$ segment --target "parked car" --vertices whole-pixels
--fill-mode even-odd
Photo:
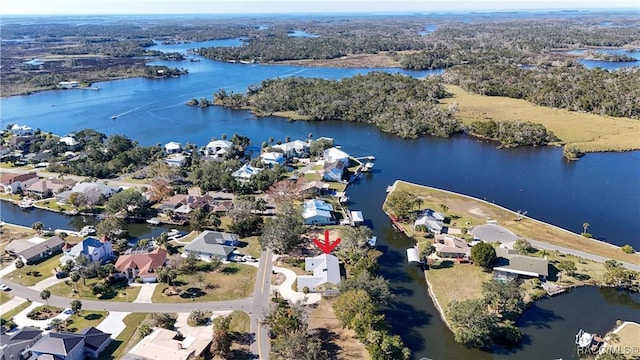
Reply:
[[[8,286],[4,284],[0,284],[0,290],[4,291],[8,291],[11,290]]]
[[[55,277],[58,279],[62,279],[67,277],[70,275],[67,272],[63,271],[58,271],[57,273],[56,271]]]
[[[244,261],[251,262],[258,262],[258,258],[257,260],[255,257],[247,255],[247,256],[242,257],[244,258]]]

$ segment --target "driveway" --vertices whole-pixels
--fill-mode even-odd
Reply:
[[[284,274],[286,278],[284,282],[280,286],[272,285],[272,288],[277,289],[282,296],[284,298],[294,303],[299,301],[308,304],[313,304],[319,302],[321,299],[321,294],[315,293],[303,294],[305,293],[294,291],[292,288],[292,286],[295,281],[297,277],[294,271],[286,268],[278,267],[273,266],[273,271]]]
[[[515,242],[519,237],[515,234],[507,229],[499,225],[495,224],[485,224],[476,226],[470,231],[473,236],[484,241],[489,242],[499,241],[500,243],[505,244]]]
[[[54,285],[65,281],[67,279],[59,279],[54,276],[52,276],[40,281],[34,285],[28,287],[37,291],[41,291],[49,287]]]
[[[54,319],[64,320],[70,316],[70,314],[66,314],[62,312],[56,316],[50,319],[44,320],[33,320],[28,318],[27,314],[36,307],[44,305],[45,304],[37,302],[33,301],[31,305],[24,310],[14,316],[14,320],[20,327],[26,326],[35,327],[43,329]]]
[[[0,270],[0,278],[2,278],[9,274],[10,273],[16,270],[15,263],[16,262],[12,262],[11,264]]]
[[[150,284],[141,284],[137,287],[140,287],[140,291],[137,297],[134,301],[136,303],[152,303],[152,296],[156,287],[159,283],[154,283]]]
[[[111,338],[114,339],[127,327],[122,320],[131,313],[127,312],[109,312],[108,316],[99,324],[96,328],[104,332],[111,334]]]

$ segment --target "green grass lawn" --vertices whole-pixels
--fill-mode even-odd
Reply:
[[[255,284],[257,269],[251,266],[233,263],[231,264],[223,265],[221,269],[215,272],[204,273],[204,280],[202,284],[199,284],[196,279],[196,275],[179,275],[174,283],[184,292],[179,295],[165,296],[162,291],[169,286],[166,284],[161,284],[157,286],[152,297],[152,302],[165,303],[181,303],[193,301],[200,301],[204,302],[239,299],[249,296],[253,291]],[[195,294],[192,298],[191,294]]]
[[[150,314],[144,313],[133,313],[126,316],[123,320],[126,326],[125,328],[107,348],[102,353],[98,360],[104,360],[119,359],[141,339],[137,332],[137,328],[146,318]]]
[[[53,275],[52,271],[60,265],[60,254],[56,254],[47,260],[35,265],[25,265],[22,269],[17,269],[6,276],[9,279],[24,286],[31,286]]]
[[[65,331],[74,332],[78,332],[83,330],[89,327],[95,327],[106,318],[108,312],[104,311],[83,310],[85,311],[80,311],[80,314],[72,315],[68,318],[68,324]]]
[[[78,290],[78,294],[73,294],[73,282],[69,279],[48,288],[49,291],[54,295],[66,297],[73,297],[78,299],[122,302],[135,300],[140,292],[140,287],[134,287],[130,286],[124,281],[117,282],[112,288],[113,290],[104,294],[99,298],[92,293],[93,286],[103,280],[96,278],[86,280],[86,285],[83,285],[82,278],[77,284]]]
[[[13,299],[14,296],[10,294],[4,292],[0,292],[0,305],[4,304],[12,299]]]
[[[37,206],[47,208],[54,211],[69,211],[73,209],[73,207],[68,205],[60,204],[58,204],[56,199],[52,198],[41,202],[38,202]]]
[[[250,328],[250,320],[249,315],[241,311],[236,310],[229,314],[231,317],[230,327],[230,331],[243,333],[244,332],[249,332]]]
[[[462,301],[468,299],[476,299],[482,297],[482,283],[491,279],[492,275],[489,273],[483,272],[481,267],[470,264],[458,264],[453,260],[443,260],[438,264],[434,265],[427,271],[431,287],[438,301],[443,308],[452,300]]]
[[[254,236],[241,239],[241,244],[246,242],[246,246],[242,247],[238,249],[241,253],[246,255],[250,255],[256,258],[260,258],[261,248],[258,236]]]
[[[26,301],[14,308],[4,313],[1,317],[6,320],[8,320],[12,318],[19,313],[31,305],[32,302],[28,301]]]

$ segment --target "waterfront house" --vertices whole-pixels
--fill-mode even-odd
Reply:
[[[152,250],[147,248],[141,249],[137,248],[127,250],[124,254],[118,257],[115,266],[117,272],[116,277],[125,278],[131,283],[138,277],[145,283],[157,282],[157,269],[165,264],[167,256],[167,250],[160,248],[156,248]]]
[[[260,155],[261,160],[264,164],[269,166],[282,165],[285,163],[285,159],[282,153],[276,152],[267,152]]]
[[[30,136],[34,135],[34,132],[32,128],[28,126],[24,125],[22,125],[14,124],[10,129],[14,136]]]
[[[323,180],[331,181],[336,182],[341,182],[344,175],[345,170],[345,166],[344,162],[340,161],[333,162],[325,162],[323,169]]]
[[[9,139],[8,144],[11,149],[18,151],[25,152],[29,151],[31,146],[35,140],[35,136],[13,136]]]
[[[528,278],[538,278],[545,279],[549,273],[548,269],[549,265],[547,260],[543,258],[534,257],[522,255],[515,250],[503,248],[496,248],[496,253],[497,257],[493,271],[497,277],[517,278],[521,277]]]
[[[61,250],[65,243],[59,236],[54,236],[47,239],[39,237],[34,237],[27,239],[14,240],[6,246],[5,251],[11,255],[20,258],[26,264],[32,264],[40,262],[61,251]]]
[[[333,209],[332,205],[318,199],[312,199],[304,202],[302,215],[304,220],[304,224],[309,225],[326,225],[335,223],[332,213]]]
[[[211,211],[217,213],[226,213],[232,209],[234,205],[232,201],[227,200],[225,201],[215,201],[214,205],[212,206]]]
[[[35,344],[42,336],[43,331],[40,329],[28,327],[24,327],[10,334],[7,334],[5,327],[0,327],[0,359],[4,360],[17,359],[28,359],[29,348]]]
[[[105,333],[95,327],[90,327],[78,333],[62,332],[51,332],[40,339],[28,350],[31,354],[30,359],[41,360],[39,359],[64,360],[73,360],[94,359],[98,358],[103,351],[110,345],[112,341],[111,334]]]
[[[233,177],[237,180],[243,182],[247,182],[256,174],[262,171],[263,169],[244,164],[241,168],[232,173],[232,177]]]
[[[172,141],[164,145],[165,153],[168,154],[177,154],[182,152],[183,151],[182,144],[177,142]]]
[[[323,159],[328,163],[338,162],[342,162],[345,168],[348,167],[349,161],[349,154],[335,147],[324,150],[323,155]]]
[[[236,234],[212,231],[204,231],[183,248],[183,256],[190,254],[195,255],[202,260],[209,261],[215,258],[223,261],[230,260],[235,249],[239,242],[239,236]]]
[[[79,87],[79,85],[80,85],[78,81],[60,81],[57,86],[58,88],[65,89],[71,89]]]
[[[435,212],[430,209],[426,209],[418,215],[417,219],[414,223],[414,228],[421,226],[425,227],[429,231],[435,234],[440,234],[444,231],[445,227],[444,222],[444,214]]]
[[[38,181],[38,177],[36,173],[19,174],[13,173],[3,172],[0,178],[0,189],[5,193],[17,193],[22,191],[25,187]]]
[[[328,193],[330,186],[329,184],[321,181],[311,181],[303,184],[301,191],[306,195],[316,196],[317,195],[325,195]]]
[[[157,327],[154,327],[151,333],[139,341],[129,352],[124,355],[123,360],[152,360],[161,359],[184,360],[194,359],[202,355],[208,349],[211,342],[211,337],[202,332],[195,336],[179,334],[178,332]]]
[[[79,141],[77,141],[73,135],[67,135],[65,136],[60,138],[60,142],[65,144],[68,150],[70,150],[74,151],[78,149],[79,149],[80,145]]]
[[[233,143],[229,141],[225,140],[215,140],[210,142],[206,145],[204,154],[207,159],[219,159],[223,158],[232,147]]]
[[[70,259],[74,264],[79,255],[83,255],[87,257],[90,262],[96,262],[102,264],[112,260],[115,256],[112,247],[111,242],[105,239],[98,239],[91,237],[89,237],[69,248],[68,246],[63,247],[63,255],[60,259],[61,264],[66,264]]]
[[[175,153],[177,154],[171,154],[167,156],[164,160],[165,164],[176,167],[182,167],[186,165],[187,161],[187,156],[184,155],[179,153]]]
[[[287,159],[292,159],[295,157],[307,157],[309,153],[309,145],[307,142],[299,140],[295,140],[293,141],[284,143],[272,146],[272,148],[278,149],[282,151],[283,155]]]
[[[310,275],[301,275],[297,276],[297,285],[298,291],[302,291],[306,288],[311,292],[324,292],[330,290],[335,290],[340,283],[341,279],[339,261],[337,257],[329,254],[324,253],[318,256],[305,258],[305,271],[312,274]]]
[[[95,182],[85,182],[83,183],[78,183],[70,190],[62,192],[56,195],[56,199],[58,203],[64,204],[72,193],[84,193],[86,194],[94,192],[99,194],[106,199],[107,199],[122,189],[118,187],[113,187],[99,183]]]
[[[69,178],[67,179],[50,178],[48,179],[40,179],[24,188],[23,192],[31,196],[40,198],[42,199],[51,197],[55,194],[70,188],[76,184],[75,180]]]
[[[161,202],[158,208],[159,211],[170,210],[180,214],[187,214],[196,209],[201,209],[214,204],[214,199],[208,195],[177,194],[172,196],[172,197]]]
[[[453,236],[443,234],[439,234],[435,236],[434,245],[436,249],[436,253],[439,257],[444,258],[469,259],[470,255],[470,248],[468,244],[465,240],[457,238]]]

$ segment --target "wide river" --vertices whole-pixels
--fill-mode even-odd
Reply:
[[[189,75],[162,80],[132,79],[94,84],[100,87],[101,91],[78,90],[54,91],[1,99],[2,125],[18,123],[62,135],[85,128],[92,128],[108,134],[124,134],[144,145],[174,141],[204,145],[213,137],[237,133],[249,136],[257,147],[271,136],[277,139],[330,136],[353,156],[373,155],[377,158],[374,171],[349,190],[352,209],[363,211],[368,223],[379,237],[380,248],[384,253],[380,261],[382,275],[391,280],[396,299],[386,311],[395,332],[401,334],[414,353],[415,358],[426,356],[436,359],[500,359],[508,357],[523,359],[575,358],[573,338],[579,328],[600,333],[608,331],[617,319],[640,320],[639,295],[591,288],[579,289],[555,299],[541,301],[524,314],[521,326],[526,336],[522,346],[513,350],[496,349],[493,354],[468,349],[454,342],[452,335],[444,326],[426,293],[426,285],[418,268],[406,264],[404,250],[411,245],[411,240],[393,231],[381,209],[386,187],[397,178],[475,196],[515,210],[527,210],[530,216],[576,232],[581,231],[583,222],[588,222],[595,237],[618,245],[629,244],[640,249],[640,152],[590,154],[575,163],[564,162],[559,148],[534,148],[495,150],[495,144],[480,142],[464,135],[445,139],[427,137],[415,140],[406,140],[378,131],[374,126],[336,121],[316,122],[291,122],[275,117],[257,119],[248,112],[214,107],[203,109],[183,105],[190,98],[211,97],[215,90],[244,91],[247,86],[268,78],[292,76],[319,77],[335,79],[366,73],[372,69],[338,69],[220,63],[202,59],[201,62],[162,62],[168,66],[189,68]],[[81,227],[82,219],[71,220],[56,214],[33,211],[18,213],[3,203],[1,208],[4,221],[17,220],[28,225],[44,217],[56,225],[44,222],[46,226]],[[153,236],[157,233],[143,226],[134,231],[135,236]],[[430,73],[380,69],[421,77]]]

